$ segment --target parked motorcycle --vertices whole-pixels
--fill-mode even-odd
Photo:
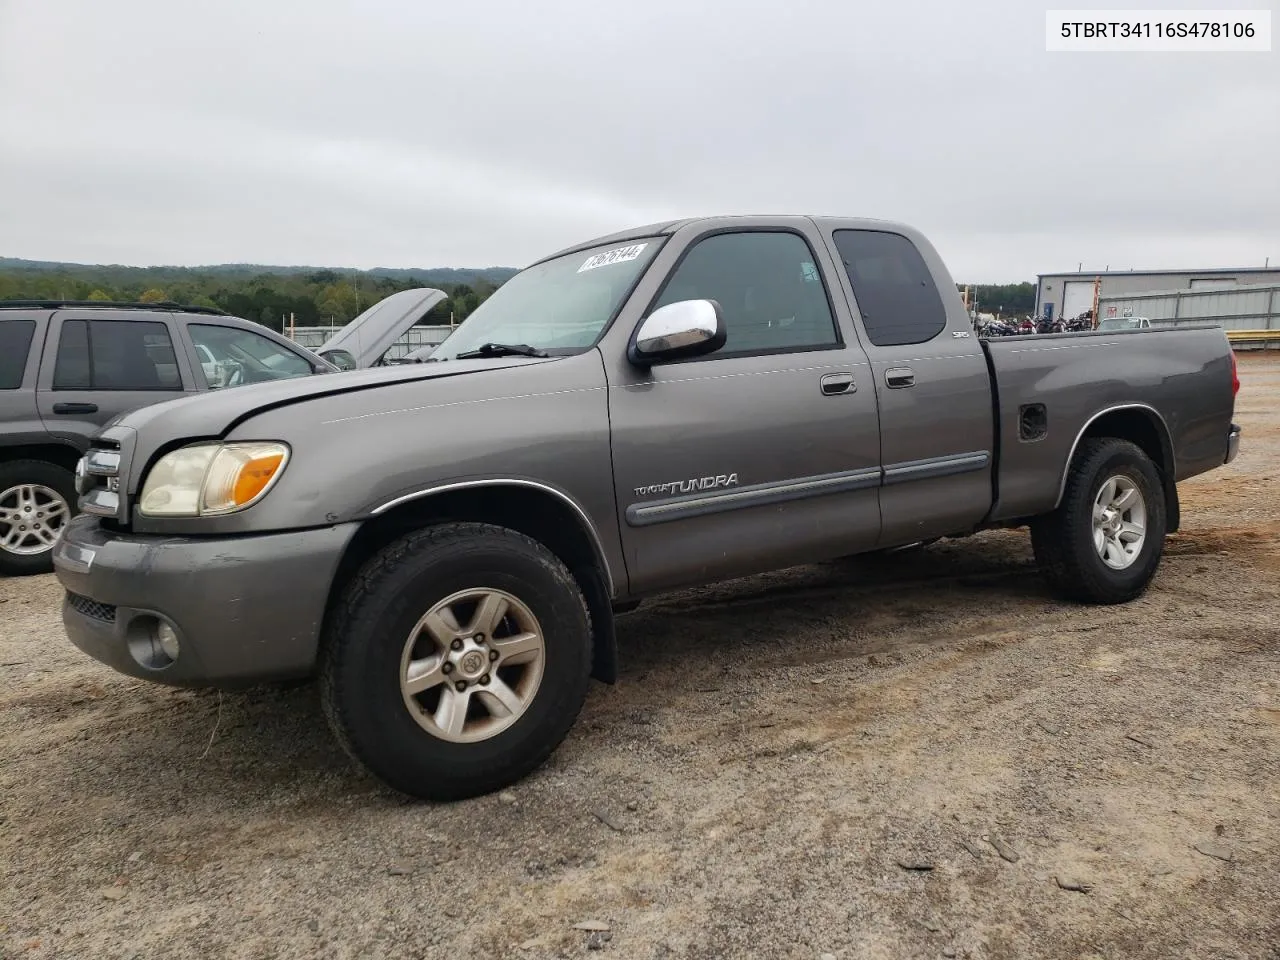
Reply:
[[[980,326],[979,331],[979,335],[984,338],[1008,336],[1015,335],[1018,331],[1014,325],[1008,322],[999,320],[989,320]]]

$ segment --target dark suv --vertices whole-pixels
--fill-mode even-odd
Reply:
[[[208,390],[338,371],[336,366],[263,326],[207,308],[177,305],[55,301],[0,301],[0,575],[50,572],[51,548],[76,506],[74,470],[92,435],[118,415],[139,407]]]

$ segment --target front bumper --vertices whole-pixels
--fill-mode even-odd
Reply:
[[[357,526],[353,524],[257,536],[203,538],[144,536],[108,532],[97,518],[82,514],[68,523],[52,552],[56,575],[66,590],[62,613],[66,634],[77,648],[124,674],[175,686],[232,686],[303,676],[314,668],[328,592],[339,561]],[[155,653],[154,628],[163,621],[172,627],[178,639],[178,657],[173,660]]]
[[[1227,454],[1223,464],[1229,464],[1237,457],[1239,450],[1239,446],[1241,435],[1241,428],[1237,425],[1231,424],[1228,436]]]

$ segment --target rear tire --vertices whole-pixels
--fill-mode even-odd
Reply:
[[[77,498],[74,475],[62,466],[44,460],[17,460],[0,464],[0,574],[12,576],[48,573],[53,570],[52,552],[55,538],[76,511]]]
[[[488,793],[517,781],[542,764],[566,736],[586,699],[592,656],[591,622],[581,590],[566,566],[542,544],[509,529],[479,523],[450,523],[415,531],[395,541],[371,558],[346,588],[326,633],[320,673],[322,699],[331,727],[350,755],[390,787],[424,800],[449,801]]]
[[[1041,572],[1055,592],[1066,599],[1095,604],[1114,604],[1130,601],[1145,592],[1158,567],[1163,551],[1167,520],[1164,489],[1159,472],[1144,451],[1131,442],[1114,438],[1085,439],[1080,445],[1069,468],[1067,482],[1060,505],[1054,512],[1036,519],[1031,525],[1033,547]]]

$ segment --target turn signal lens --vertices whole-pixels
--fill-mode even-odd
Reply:
[[[289,455],[288,446],[277,442],[238,442],[223,444],[199,444],[173,451],[160,459],[147,476],[139,506],[140,512],[147,516],[164,517],[192,517],[228,514],[246,508],[263,497],[284,469]]]
[[[221,446],[210,465],[204,481],[201,502],[201,515],[226,513],[242,509],[257,500],[266,490],[283,465],[287,450],[278,443],[241,443]]]

